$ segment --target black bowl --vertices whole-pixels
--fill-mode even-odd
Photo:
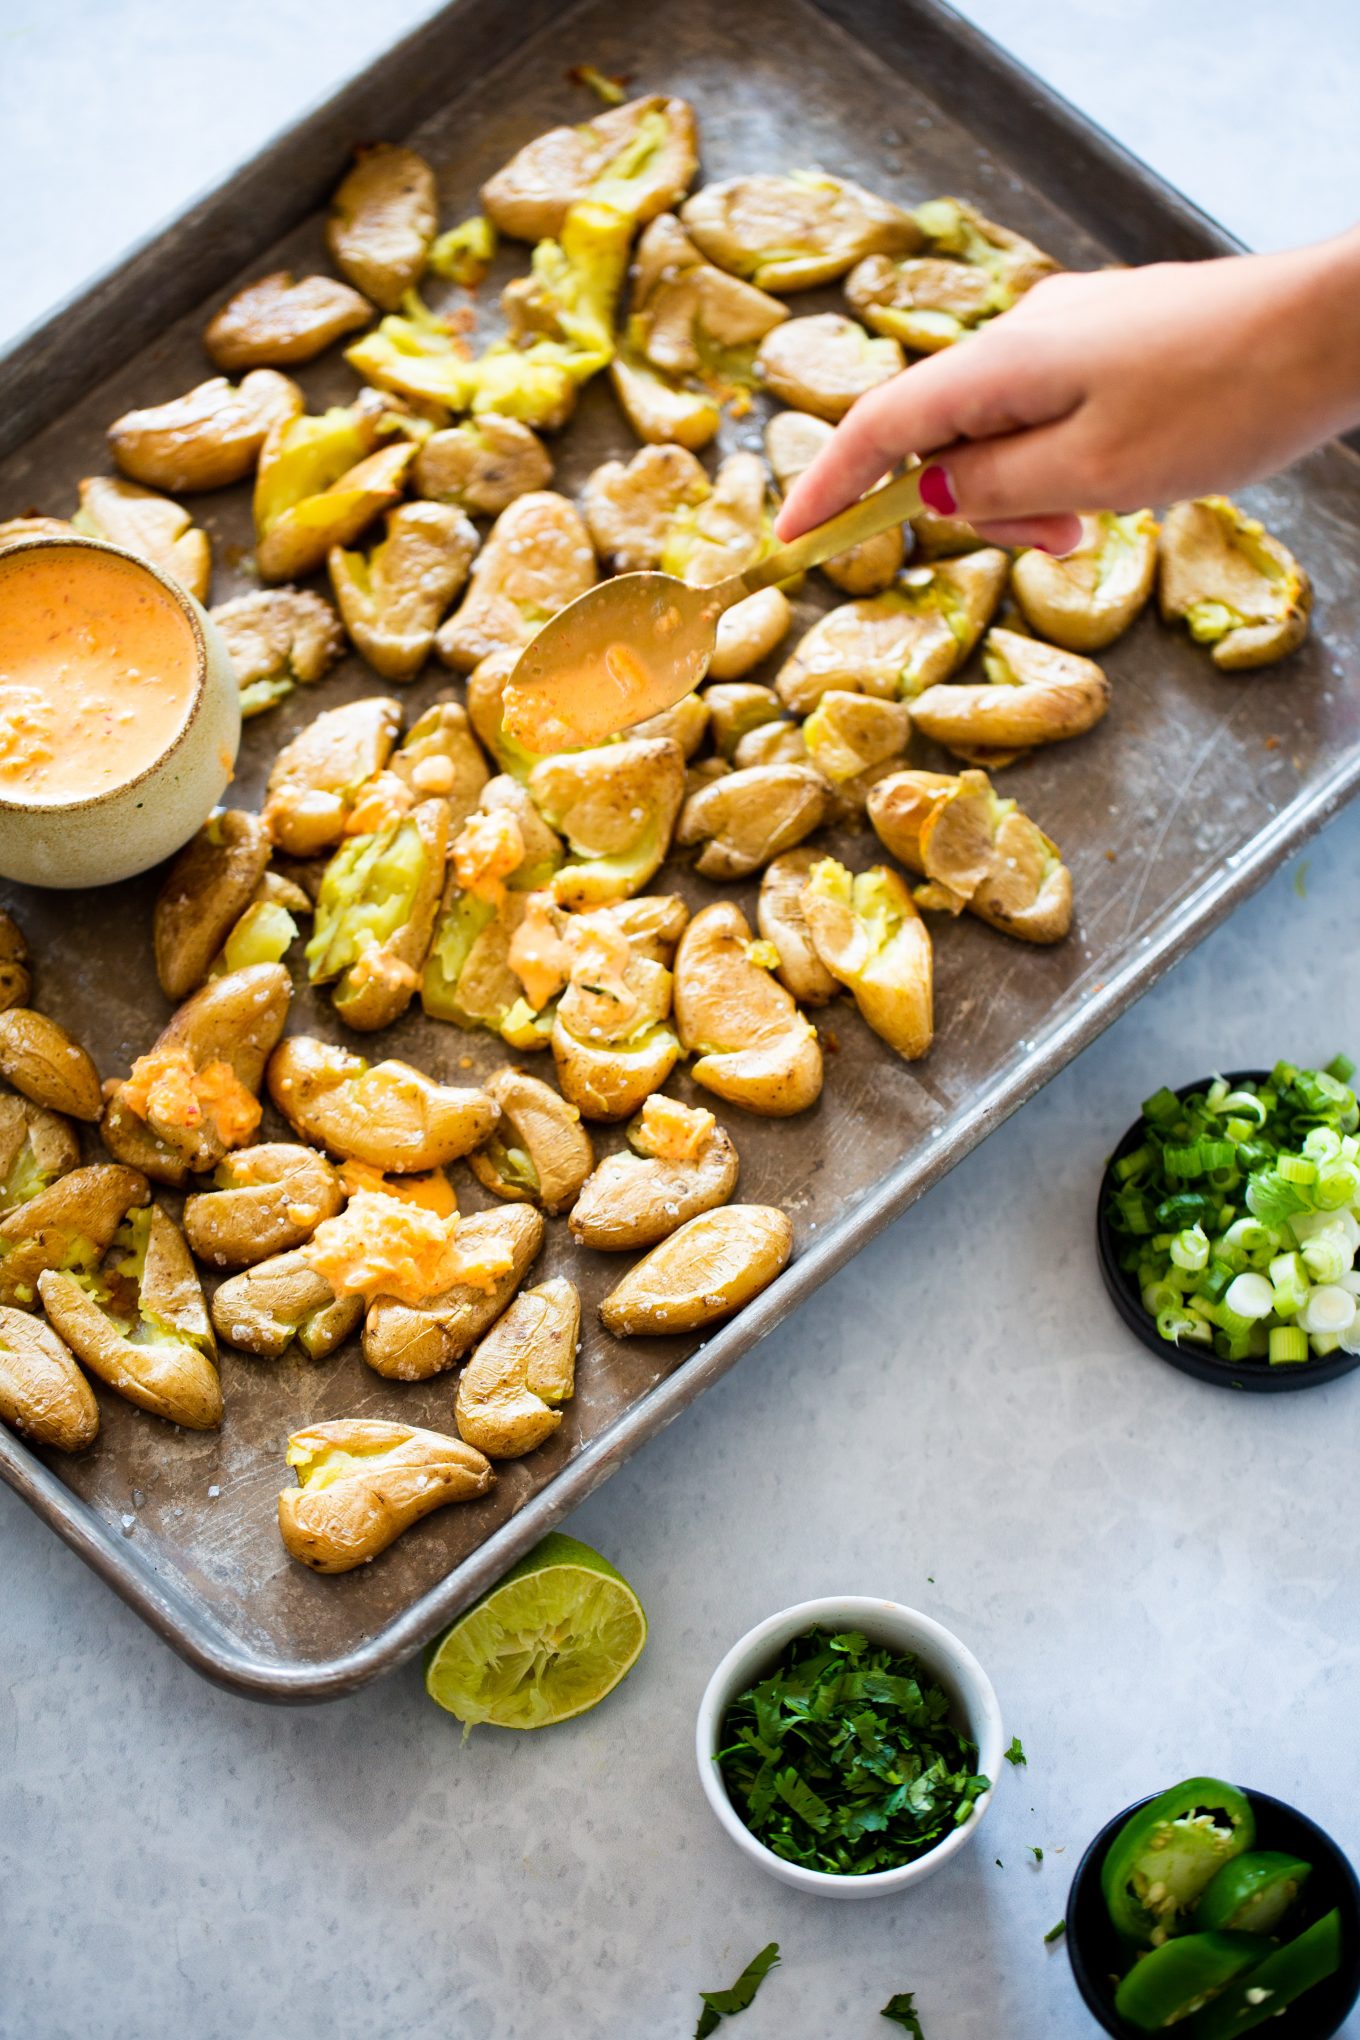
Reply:
[[[1338,1351],[1299,1363],[1273,1365],[1267,1360],[1225,1361],[1208,1348],[1177,1345],[1160,1337],[1155,1320],[1143,1305],[1135,1274],[1119,1267],[1120,1240],[1107,1219],[1107,1202],[1115,1185],[1114,1166],[1141,1143],[1143,1124],[1141,1115],[1122,1138],[1107,1163],[1099,1186],[1096,1228],[1097,1253],[1104,1285],[1121,1318],[1151,1352],[1181,1371],[1213,1385],[1260,1392],[1287,1392],[1314,1387],[1334,1380],[1360,1366],[1360,1355]],[[1229,1084],[1262,1083],[1271,1075],[1267,1070],[1225,1072]],[[1208,1076],[1179,1088],[1177,1097],[1207,1090],[1214,1078]]]
[[[1268,1794],[1246,1791],[1257,1822],[1256,1848],[1291,1853],[1312,1864],[1314,1870],[1284,1930],[1288,1939],[1334,1908],[1341,1913],[1342,1965],[1336,1974],[1300,1997],[1292,2007],[1266,2023],[1271,2040],[1331,2040],[1360,1996],[1360,1880],[1340,1847],[1308,1817]],[[1065,1939],[1073,1974],[1084,2003],[1102,2029],[1119,2040],[1146,2040],[1146,2036],[1114,2012],[1115,1981],[1132,1965],[1130,1955],[1111,1923],[1101,1887],[1101,1874],[1107,1850],[1126,1821],[1150,1801],[1151,1795],[1120,1811],[1094,1838],[1077,1867],[1068,1896]]]

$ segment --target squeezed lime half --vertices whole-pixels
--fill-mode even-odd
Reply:
[[[624,1678],[642,1652],[647,1636],[646,1616],[633,1589],[601,1554],[569,1536],[553,1533],[540,1542],[479,1602],[428,1648],[425,1687],[431,1698],[470,1728],[483,1723],[518,1730],[536,1729],[572,1718],[594,1707]]]

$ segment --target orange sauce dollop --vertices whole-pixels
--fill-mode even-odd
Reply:
[[[182,609],[149,573],[119,556],[77,547],[56,547],[0,557],[0,800],[47,805],[79,801],[124,785],[152,765],[177,737],[189,714],[195,690],[198,645]]]

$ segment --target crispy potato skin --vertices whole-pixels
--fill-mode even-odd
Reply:
[[[309,1265],[305,1248],[271,1255],[218,1285],[211,1304],[213,1324],[222,1341],[261,1358],[279,1358],[295,1341],[314,1362],[328,1357],[358,1326],[364,1310],[360,1296],[336,1297],[329,1283]]]
[[[1158,576],[1159,608],[1167,623],[1184,618],[1201,603],[1221,604],[1240,615],[1241,620],[1211,641],[1211,656],[1221,671],[1248,670],[1278,661],[1297,648],[1307,634],[1312,604],[1311,580],[1291,552],[1261,525],[1224,497],[1209,497],[1178,503],[1169,510],[1161,531]],[[1271,574],[1252,557],[1253,551],[1271,563]]]
[[[458,508],[471,515],[496,517],[521,495],[548,490],[554,472],[550,452],[532,428],[518,420],[488,412],[432,434],[418,450],[412,471],[417,495]]]
[[[360,787],[387,764],[400,727],[401,709],[395,698],[375,695],[322,712],[279,752],[270,774],[262,819],[273,841],[287,855],[307,858],[339,842]]]
[[[0,1216],[17,1207],[80,1164],[80,1145],[74,1130],[64,1117],[19,1096],[0,1093]]]
[[[463,1156],[486,1140],[496,1124],[499,1110],[483,1090],[441,1085],[403,1062],[389,1060],[371,1067],[360,1057],[307,1036],[291,1036],[278,1047],[268,1065],[268,1088],[274,1103],[300,1136],[343,1157],[358,1160],[392,1173],[422,1173]]]
[[[189,513],[173,500],[117,477],[86,477],[79,483],[80,505],[73,528],[128,549],[165,571],[199,601],[207,601],[212,571],[211,544],[207,533],[193,525]]]
[[[287,586],[256,590],[217,606],[209,613],[228,649],[243,696],[242,716],[259,712],[291,692],[295,683],[310,684],[319,681],[344,654],[347,644],[342,626],[331,605],[314,592]]]
[[[174,859],[163,883],[153,913],[153,943],[158,980],[168,999],[182,1000],[201,984],[236,921],[251,901],[267,869],[272,843],[260,817],[242,810],[228,810],[210,819]]]
[[[565,835],[572,856],[552,880],[558,904],[576,911],[609,905],[644,889],[668,853],[685,786],[684,755],[673,740],[630,737],[610,745],[545,758],[529,773],[529,794],[552,827]]]
[[[237,388],[218,377],[165,404],[127,413],[109,428],[108,439],[115,462],[130,479],[150,489],[179,494],[218,489],[241,480],[253,470],[270,429],[301,414],[304,400],[298,385],[276,371],[261,369],[248,374]]]
[[[370,666],[385,680],[403,682],[416,678],[433,645],[436,631],[447,607],[463,585],[480,541],[476,529],[461,511],[433,502],[402,503],[388,513],[385,537],[366,558],[334,547],[327,562],[337,601],[349,635]]]
[[[468,673],[494,652],[522,650],[545,620],[596,582],[595,557],[584,522],[573,503],[550,490],[520,494],[499,517],[474,564],[464,601],[436,634],[436,650],[446,664]]]
[[[104,1108],[98,1072],[86,1050],[58,1023],[34,1009],[16,1006],[0,1013],[0,1073],[29,1100],[49,1110],[87,1121],[98,1120]]]
[[[706,185],[680,209],[680,219],[690,237],[711,261],[771,292],[787,293],[832,282],[868,253],[911,253],[921,244],[922,234],[911,213],[844,179],[818,175],[805,181],[783,175],[759,173]]]
[[[984,773],[972,771],[956,776],[906,770],[884,779],[869,793],[868,816],[883,845],[909,869],[953,892],[952,911],[963,907],[1002,932],[1040,945],[1062,941],[1072,925],[1072,878],[1056,847],[1012,801],[996,803]],[[983,824],[960,842],[957,830],[942,833],[937,823],[944,803],[953,808],[962,795],[986,793]],[[965,820],[980,811],[971,799]],[[920,904],[947,904],[922,897]]]
[[[618,574],[659,568],[672,518],[680,506],[695,507],[709,496],[711,485],[702,464],[685,448],[675,445],[651,445],[642,448],[627,462],[615,459],[602,464],[587,477],[580,502],[588,531],[601,563]]]
[[[690,1071],[696,1082],[724,1098],[764,1116],[789,1116],[809,1108],[820,1094],[823,1078],[822,1056],[815,1032],[780,981],[747,956],[752,933],[738,906],[728,900],[705,908],[690,921],[677,951],[674,988],[675,1014],[681,1042],[697,1058]]]
[[[28,1312],[0,1305],[0,1419],[36,1443],[73,1453],[86,1449],[97,1435],[100,1417],[94,1395],[68,1347],[46,1323]]]
[[[858,398],[900,372],[906,363],[900,346],[893,338],[872,338],[859,323],[836,312],[794,319],[766,334],[756,359],[756,370],[768,389],[788,405],[834,423],[843,417]]]
[[[782,1271],[792,1253],[792,1225],[786,1213],[772,1206],[726,1205],[691,1219],[632,1268],[600,1304],[600,1316],[607,1330],[619,1337],[689,1332],[712,1324],[748,1303]]]
[[[950,679],[967,657],[998,605],[1009,574],[1009,556],[998,548],[982,548],[975,553],[908,570],[902,584],[874,597],[842,604],[826,612],[798,642],[774,682],[781,699],[794,714],[807,715],[828,690],[857,691],[888,699],[911,699],[934,684]]]
[[[408,149],[384,143],[357,151],[355,163],[335,192],[326,232],[328,250],[339,268],[363,296],[387,312],[396,311],[405,292],[421,278],[438,224],[437,195],[433,172],[423,158]]]
[[[334,1169],[325,1158],[309,1147],[282,1142],[264,1143],[238,1152],[220,1165],[218,1187],[191,1195],[184,1204],[184,1230],[195,1255],[211,1267],[245,1267],[302,1246],[322,1220],[338,1214],[346,1200]]]
[[[739,1169],[737,1151],[725,1130],[716,1125],[693,1162],[669,1161],[621,1150],[607,1157],[585,1183],[568,1219],[570,1231],[583,1245],[598,1251],[629,1251],[653,1247],[693,1217],[727,1202],[736,1186]]]
[[[320,1574],[338,1575],[374,1558],[415,1522],[443,1505],[477,1498],[491,1488],[495,1475],[486,1457],[461,1440],[408,1425],[358,1418],[335,1420],[292,1434],[289,1450],[314,1455],[323,1468],[328,1451],[341,1451],[356,1463],[325,1486],[285,1489],[279,1494],[278,1517],[281,1538],[290,1555]]]
[[[1094,662],[996,626],[988,635],[987,648],[1001,654],[1019,684],[961,683],[931,686],[912,702],[912,723],[924,734],[965,756],[992,751],[1014,752],[1084,734],[1103,718],[1109,706],[1110,688],[1106,674]]]
[[[129,1168],[102,1163],[72,1170],[0,1219],[0,1303],[31,1309],[36,1304],[38,1276],[45,1270],[60,1268],[81,1242],[88,1242],[96,1259],[105,1252],[128,1211],[149,1202],[149,1186],[144,1175]]]
[[[559,1276],[520,1294],[477,1346],[460,1375],[455,1405],[455,1420],[462,1439],[492,1459],[521,1457],[547,1440],[562,1422],[561,1404],[572,1397],[580,1320],[580,1299],[573,1284]]]
[[[474,1151],[468,1158],[469,1166],[481,1185],[506,1200],[532,1202],[553,1216],[573,1206],[581,1187],[594,1166],[593,1146],[577,1112],[547,1083],[515,1068],[502,1068],[487,1081],[486,1092],[500,1109],[501,1119],[489,1147]],[[505,1174],[505,1150],[510,1144],[527,1152],[538,1179],[536,1187],[526,1187]]]
[[[760,937],[773,943],[780,958],[777,975],[791,995],[803,1005],[823,1006],[836,996],[839,986],[818,955],[801,906],[801,893],[821,853],[802,845],[773,859],[763,874],[758,900],[757,921]]]
[[[0,909],[0,1013],[29,1003],[32,987],[28,945],[21,929],[9,914]]]
[[[462,1284],[415,1307],[391,1297],[378,1297],[369,1308],[364,1326],[363,1355],[370,1367],[388,1379],[425,1380],[454,1366],[501,1315],[540,1249],[544,1234],[544,1222],[538,1210],[528,1204],[510,1204],[465,1218],[459,1235],[473,1245],[486,1238],[508,1248],[513,1265],[489,1290]]]
[[[123,1335],[114,1319],[67,1273],[49,1269],[38,1277],[39,1292],[50,1321],[86,1367],[136,1407],[191,1430],[218,1429],[224,1416],[221,1388],[214,1360],[216,1345],[198,1277],[184,1238],[165,1212],[153,1205],[143,1273],[137,1288],[139,1316],[175,1333],[175,1343],[159,1340],[143,1344]]]
[[[717,879],[739,879],[763,867],[770,859],[802,841],[826,820],[833,804],[827,783],[812,765],[775,765],[736,770],[690,797],[680,817],[676,840],[682,845],[704,844],[695,864],[701,875]]]
[[[373,307],[361,293],[335,278],[318,275],[299,278],[287,270],[273,272],[243,287],[216,314],[204,332],[204,347],[215,366],[228,374],[261,367],[285,368],[308,362],[343,336],[366,325],[374,315]]]
[[[1019,553],[1012,567],[1012,590],[1027,623],[1049,642],[1069,651],[1090,654],[1112,643],[1130,627],[1150,597],[1156,579],[1158,523],[1149,510],[1120,518],[1106,511],[1082,517],[1082,543],[1061,560],[1036,549]],[[1104,573],[1102,556],[1116,528],[1126,542],[1119,572]]]
[[[896,873],[881,865],[854,876],[829,859],[815,869],[801,897],[802,909],[821,963],[851,992],[864,1021],[906,1061],[915,1061],[928,1052],[933,1039],[933,948],[929,932],[904,883]],[[876,885],[879,908],[886,908],[886,933],[872,908],[861,904],[861,890]],[[844,888],[842,893],[824,891],[819,880],[828,870],[837,874]]]
[[[504,234],[532,242],[558,236],[570,206],[592,194],[592,186],[636,136],[642,121],[658,115],[665,125],[665,140],[634,193],[614,192],[616,207],[626,207],[639,224],[670,208],[686,191],[697,167],[696,127],[692,108],[682,99],[650,95],[608,110],[581,126],[555,128],[532,139],[481,187],[483,210]]]

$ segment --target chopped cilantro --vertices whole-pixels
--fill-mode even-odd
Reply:
[[[1065,1933],[1065,1920],[1061,1920],[1043,1937],[1046,1945],[1055,1943],[1062,1938]]]
[[[880,2016],[901,2025],[916,2040],[924,2040],[919,2015],[914,2008],[914,1992],[899,1992],[894,1994],[887,2004],[881,2010]]]
[[[1013,1736],[1010,1744],[1004,1754],[1006,1761],[1013,1766],[1027,1766],[1027,1758],[1019,1738]]]
[[[704,2006],[695,2029],[694,2040],[705,2040],[716,2031],[722,2019],[736,2015],[749,2007],[766,1976],[779,1961],[779,1943],[771,1942],[750,1962],[732,1986],[725,1990],[700,1993]]]
[[[725,1718],[718,1760],[732,1804],[756,1837],[782,1859],[830,1874],[862,1875],[914,1861],[966,1820],[990,1782],[976,1772],[977,1746],[950,1720],[950,1697],[915,1654],[897,1655],[856,1632],[813,1631],[792,1641],[768,1675],[733,1701]]]
[[[1037,1845],[1028,1845],[1031,1853],[1035,1860],[1036,1864],[1042,1863],[1044,1856],[1044,1852],[1042,1847]]]

